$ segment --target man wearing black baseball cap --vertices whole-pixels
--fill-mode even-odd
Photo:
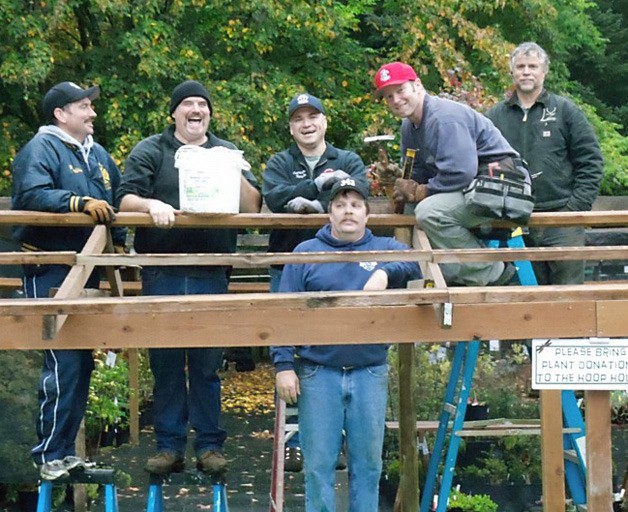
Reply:
[[[57,213],[82,212],[91,216],[95,223],[109,224],[114,218],[113,201],[122,175],[108,152],[93,140],[95,112],[91,101],[101,93],[98,85],[84,89],[72,82],[62,82],[52,87],[45,95],[42,104],[43,119],[47,124],[39,128],[38,132],[18,153],[13,164],[13,209],[42,211]],[[86,402],[93,363],[91,350],[57,350],[52,348],[45,351],[39,394],[40,406],[37,422],[38,443],[32,450],[33,459],[40,468],[40,478],[52,480],[68,476],[69,471],[84,467],[86,462],[75,456],[74,441],[85,412]],[[19,226],[14,232],[14,236],[26,251],[81,251],[92,232],[92,228],[71,228],[36,226]],[[60,265],[25,265],[23,278],[25,292],[29,298],[48,297],[50,288],[59,288],[71,268]],[[111,231],[118,252],[123,251],[127,230],[113,227]],[[86,288],[99,288],[99,276],[96,270],[86,284]]]
[[[49,89],[44,98],[42,104],[42,109],[45,121],[54,122],[54,113],[57,108],[62,108],[66,105],[87,98],[92,101],[98,98],[100,94],[100,90],[99,86],[94,86],[84,89],[72,82],[66,81],[58,84]]]
[[[169,230],[180,211],[179,171],[175,165],[175,156],[180,148],[192,146],[208,149],[217,148],[235,150],[235,145],[214,135],[208,128],[214,112],[209,93],[204,85],[195,80],[186,80],[173,88],[168,109],[173,121],[163,133],[148,137],[137,144],[126,161],[124,178],[119,195],[121,211],[138,211],[150,214],[155,227],[136,229],[134,243],[137,253],[232,253],[236,251],[237,230],[184,228]],[[223,352],[220,348],[202,348],[188,349],[183,342],[181,347],[169,349],[149,349],[151,369],[155,378],[154,395],[157,454],[146,461],[145,470],[156,475],[182,471],[184,467],[189,422],[196,432],[194,443],[198,469],[208,473],[221,473],[226,467],[223,445],[227,435],[220,422],[221,399],[220,380],[216,372],[222,366]],[[142,289],[144,295],[222,294],[227,292],[229,268],[212,266],[148,267],[142,271]],[[240,212],[260,212],[261,197],[256,180],[245,160],[241,158],[240,191]]]
[[[378,491],[382,465],[382,453],[387,397],[387,343],[371,345],[322,345],[271,347],[271,356],[275,367],[277,396],[289,404],[298,404],[300,440],[304,458],[306,510],[335,510],[335,467],[343,441],[343,432],[346,439],[351,510],[373,512],[378,510]],[[366,227],[369,213],[368,190],[359,179],[348,177],[337,181],[330,190],[329,223],[318,231],[315,237],[300,244],[295,248],[294,253],[408,250],[407,246],[390,237],[377,237]],[[281,292],[348,290],[363,290],[372,291],[406,287],[409,280],[421,278],[417,262],[371,262],[366,255],[362,261],[348,262],[289,264],[284,267],[279,288]]]

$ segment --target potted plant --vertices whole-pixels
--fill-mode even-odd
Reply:
[[[493,501],[490,496],[483,494],[466,494],[454,489],[450,495],[447,511],[450,512],[497,512],[498,508],[498,504]]]
[[[116,357],[116,363],[112,366],[106,365],[106,354],[98,350],[94,355],[95,368],[91,377],[87,408],[85,417],[86,435],[88,446],[92,451],[97,451],[99,446],[108,446],[113,444],[117,432],[128,430],[128,421],[129,413],[128,408],[130,392],[129,386],[128,365],[124,358]]]

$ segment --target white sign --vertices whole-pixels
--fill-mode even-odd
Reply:
[[[532,340],[532,389],[604,390],[613,390],[628,389],[628,339],[608,339],[594,338],[590,339],[574,339]]]

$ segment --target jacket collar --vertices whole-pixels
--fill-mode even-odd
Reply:
[[[324,152],[319,161],[319,163],[330,159],[334,159],[338,157],[338,150],[333,146],[330,143],[326,142],[326,148]],[[289,148],[289,152],[292,157],[296,160],[305,162],[304,156],[296,144],[297,143],[293,143]]]
[[[540,104],[547,107],[550,102],[550,96],[547,90],[544,88],[540,95],[536,98],[535,105]],[[516,90],[506,101],[506,105],[510,107],[517,106],[521,107],[521,106]]]

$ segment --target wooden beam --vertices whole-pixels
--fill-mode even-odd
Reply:
[[[585,414],[586,428],[586,472],[587,512],[607,512],[613,510],[612,469],[611,420],[610,391],[585,391],[585,402],[586,410]]]
[[[79,296],[94,269],[94,265],[74,265],[71,269],[53,298],[62,299]],[[108,233],[108,229],[105,225],[100,225],[95,227],[92,233],[88,239],[81,253],[89,253],[102,252],[106,246]],[[53,339],[68,318],[67,314],[45,316],[42,323],[43,339]]]
[[[565,475],[562,432],[562,402],[560,390],[541,390],[540,395],[542,464],[543,508],[543,512],[553,512],[565,510]]]
[[[0,316],[26,316],[48,314],[71,314],[75,315],[115,313],[156,313],[225,310],[247,313],[253,308],[296,310],[350,308],[394,308],[450,302],[459,310],[463,306],[493,306],[495,310],[515,304],[532,306],[538,303],[553,303],[557,304],[587,303],[592,307],[598,304],[614,312],[613,304],[617,304],[620,311],[626,306],[628,299],[628,284],[561,285],[534,287],[463,287],[443,289],[431,288],[419,288],[370,292],[313,292],[265,294],[257,293],[226,295],[161,296],[84,298],[52,299],[0,299]],[[621,314],[617,316],[615,329],[620,330],[625,324]],[[605,318],[606,314],[599,313],[599,318]],[[483,331],[484,327],[478,325],[478,331]],[[525,322],[531,318],[524,317]]]
[[[261,213],[257,214],[177,214],[175,227],[191,227],[244,228],[255,227],[279,229],[288,229],[308,227],[312,228],[319,227],[327,223],[329,219],[327,214],[309,214],[305,215],[291,214]],[[532,227],[553,226],[623,227],[628,225],[628,210],[610,211],[533,213],[528,224]],[[0,212],[0,224],[14,225],[63,226],[89,226],[94,224],[90,217],[80,213],[71,213],[65,214],[7,210]],[[416,222],[413,215],[384,214],[370,214],[368,223],[369,227],[413,227]],[[154,227],[150,214],[130,212],[119,212],[116,216],[113,226],[144,227]],[[517,227],[511,223],[497,221],[490,224],[496,227],[506,226]]]
[[[257,306],[240,309],[221,309],[206,311],[187,310],[183,301],[179,312],[159,314],[155,311],[130,311],[120,305],[106,311],[71,316],[53,342],[41,338],[41,315],[0,315],[0,349],[83,348],[102,348],[174,347],[184,343],[189,347],[218,346],[252,346],[395,342],[400,343],[462,341],[476,338],[483,339],[517,340],[531,338],[572,338],[598,336],[595,301],[577,302],[538,302],[530,303],[457,305],[453,326],[449,329],[442,328],[430,305],[379,307],[367,305],[353,307],[309,308],[288,307],[281,309]],[[625,328],[628,333],[628,318],[624,317]]]
[[[184,253],[174,254],[80,254],[65,252],[0,253],[0,264],[6,265],[29,264],[51,264],[109,266],[137,266],[228,265],[237,268],[266,268],[272,264],[305,263],[319,263],[345,261],[362,261],[366,258],[370,258],[374,261],[416,261],[420,263],[430,262],[435,264],[483,261],[517,261],[521,260],[536,261],[577,260],[625,260],[628,253],[628,246],[604,246],[568,248],[484,249],[448,249],[432,250],[424,234],[417,230],[415,245],[420,246],[421,250],[393,251],[366,251],[359,253],[337,253],[323,252],[301,253],[215,253],[193,254]],[[437,266],[432,265],[430,269],[423,269],[426,275],[441,273]]]

